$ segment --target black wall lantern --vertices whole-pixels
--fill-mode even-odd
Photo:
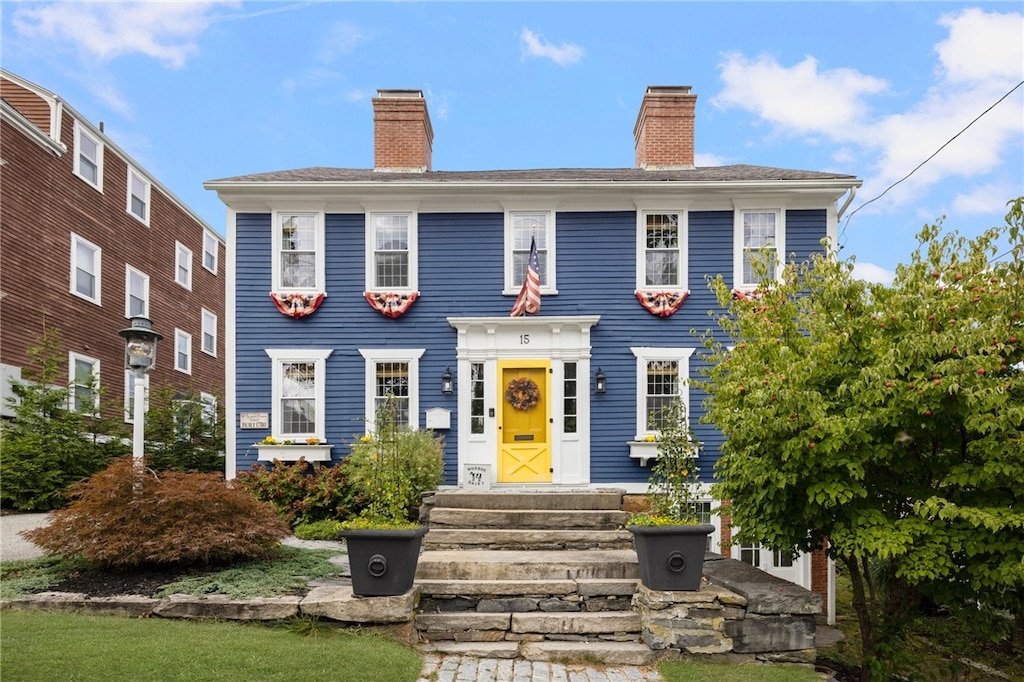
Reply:
[[[595,377],[595,392],[598,394],[604,394],[606,391],[606,378],[600,367],[597,370]]]
[[[441,378],[441,390],[443,394],[452,394],[454,388],[453,377],[450,371],[450,367],[447,366]]]

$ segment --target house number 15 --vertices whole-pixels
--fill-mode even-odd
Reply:
[[[522,334],[519,336],[520,344],[523,345],[528,345],[530,342],[530,335],[528,334]]]

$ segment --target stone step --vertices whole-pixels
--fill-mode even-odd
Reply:
[[[604,549],[632,549],[632,535],[627,530],[574,530],[522,529],[505,529],[441,528],[433,527],[424,538],[423,545],[425,549],[473,549],[544,550],[561,549],[584,550],[599,548]]]
[[[433,580],[525,580],[633,579],[639,576],[636,554],[631,550],[548,551],[508,550],[491,551],[487,550],[426,550],[420,555],[416,576],[418,581]]]
[[[656,651],[641,642],[549,641],[523,642],[519,648],[519,656],[525,660],[552,662],[595,661],[607,666],[651,666],[665,659],[678,658],[678,652],[670,649]]]
[[[503,509],[564,510],[620,510],[624,491],[619,489],[581,489],[566,491],[516,491],[494,490],[486,492],[454,490],[445,490],[437,491],[434,496],[434,507],[439,508]]]
[[[637,613],[630,611],[614,611],[610,612],[586,613],[577,612],[569,613],[510,612],[494,613],[420,613],[415,616],[415,627],[427,641],[482,641],[486,642],[528,640],[534,639],[605,640],[638,641],[642,621]]]
[[[571,529],[616,530],[622,527],[628,519],[629,513],[617,510],[552,510],[466,508],[436,507],[430,511],[429,522],[431,529],[455,528],[464,529],[542,529],[565,530]]]
[[[577,594],[582,597],[631,597],[635,591],[639,580],[633,578],[617,579],[540,580],[461,580],[439,579],[417,579],[415,583],[423,596],[462,596],[471,597],[494,596],[562,596],[572,594]]]
[[[624,642],[582,642],[560,641],[522,642],[511,641],[491,642],[466,642],[440,641],[426,643],[420,646],[420,650],[445,656],[469,656],[484,659],[518,659],[539,662],[555,662],[571,664],[575,661],[593,662],[608,666],[651,666],[663,659],[678,657],[678,653],[672,650],[654,651],[642,643]]]

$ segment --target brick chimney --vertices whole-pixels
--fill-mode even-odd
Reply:
[[[374,118],[374,171],[419,173],[431,170],[431,163],[433,132],[423,93],[419,90],[378,90],[377,95],[373,100]]]
[[[694,167],[694,128],[696,96],[690,92],[690,86],[649,86],[646,90],[634,130],[636,145],[636,168],[651,170],[690,169]]]

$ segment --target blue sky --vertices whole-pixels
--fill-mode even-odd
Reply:
[[[56,93],[92,122],[104,121],[107,135],[215,228],[225,230],[225,209],[203,181],[243,174],[312,166],[373,167],[371,100],[377,89],[422,89],[434,126],[433,168],[439,170],[634,166],[633,126],[646,85],[690,85],[698,96],[696,130],[697,165],[749,164],[849,173],[865,181],[841,225],[842,256],[856,256],[860,275],[884,282],[898,263],[909,259],[920,226],[946,216],[945,226],[969,236],[1003,222],[1006,201],[1024,193],[1024,85],[1024,11],[1020,2],[703,3],[181,2],[22,2],[3,0],[2,66]],[[949,141],[945,148],[882,198],[856,210],[909,173]]]

